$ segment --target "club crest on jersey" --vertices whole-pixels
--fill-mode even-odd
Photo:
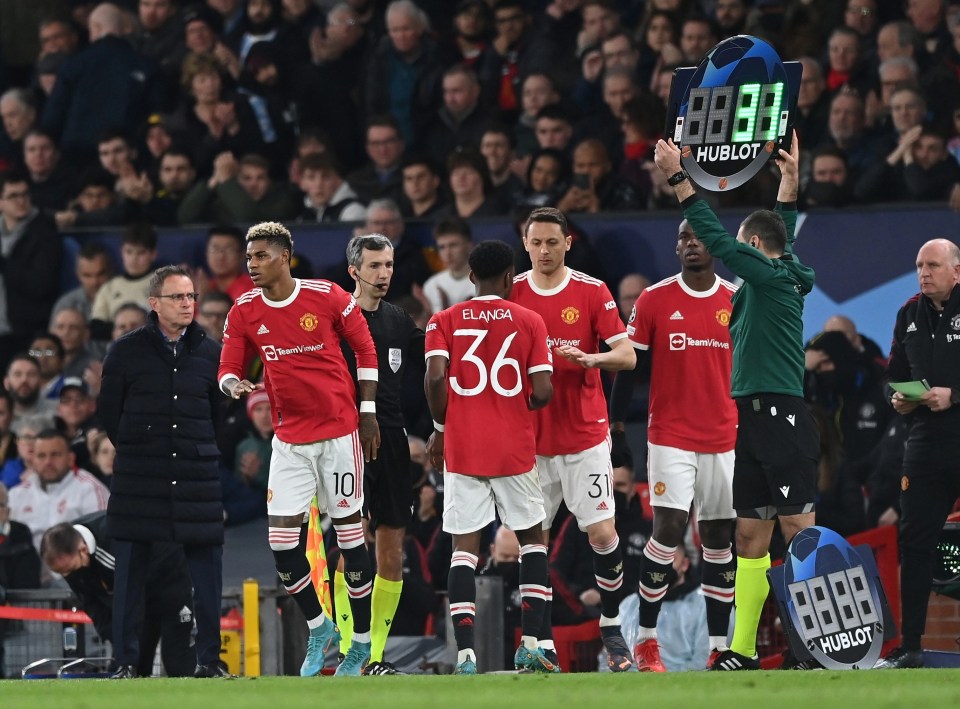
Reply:
[[[953,330],[960,331],[960,315],[955,315],[951,320],[951,326]]]
[[[307,332],[311,332],[316,329],[319,323],[318,317],[312,313],[305,313],[300,318],[299,323],[301,328]]]
[[[730,321],[731,314],[729,310],[724,308],[717,311],[715,315],[717,322],[723,326],[728,326]]]
[[[564,322],[569,325],[575,324],[580,319],[580,310],[572,306],[569,306],[562,309],[561,313],[561,317]]]
[[[391,369],[394,373],[397,373],[401,365],[402,355],[402,350],[399,348],[389,348],[388,357],[388,362]]]
[[[656,483],[654,487],[654,493],[658,496],[662,496],[666,491],[666,487],[665,483],[661,481]]]

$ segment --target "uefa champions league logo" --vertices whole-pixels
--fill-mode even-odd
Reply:
[[[710,191],[722,191],[739,187],[760,171],[778,147],[787,147],[785,142],[791,127],[790,106],[796,104],[801,68],[798,62],[783,63],[774,48],[759,38],[742,35],[727,39],[715,46],[696,68],[677,69],[670,98],[678,97],[679,102],[674,121],[667,132],[681,149],[682,165],[697,184]]]

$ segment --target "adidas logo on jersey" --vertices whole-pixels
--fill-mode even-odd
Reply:
[[[261,324],[257,332],[258,335],[262,335],[270,333],[269,329],[263,324]]]
[[[680,311],[678,310],[671,315],[669,319],[672,320],[682,320],[684,319]]]
[[[906,332],[916,332],[917,330],[917,326],[916,328],[915,322],[911,322],[908,326],[906,330]]]
[[[609,508],[605,501],[601,501],[599,505],[597,505],[596,510],[601,511],[607,511]]]
[[[338,508],[341,509],[349,508],[349,504],[346,499],[342,499],[337,505]]]

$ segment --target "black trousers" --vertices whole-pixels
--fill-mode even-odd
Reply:
[[[115,539],[114,552],[116,565],[113,604],[113,622],[114,654],[118,664],[137,666],[140,658],[139,641],[144,621],[144,588],[152,551],[151,543]],[[220,617],[222,586],[222,545],[198,545],[188,544],[183,546],[193,587],[194,614],[197,628],[195,664],[211,664],[219,661],[220,649]]]
[[[901,489],[901,506],[902,514],[899,537],[901,560],[900,578],[902,613],[902,633],[904,646],[909,649],[920,649],[920,639],[924,632],[937,543],[948,515],[960,491],[960,468],[954,467],[948,469],[938,466],[925,467],[905,463]]]

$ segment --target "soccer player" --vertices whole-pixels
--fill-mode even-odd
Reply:
[[[688,176],[681,168],[680,151],[671,141],[658,140],[654,160],[675,190],[687,220],[707,250],[744,281],[734,296],[730,327],[733,346],[732,396],[739,410],[732,501],[737,514],[736,543],[738,555],[735,588],[736,621],[731,647],[716,658],[711,669],[723,671],[759,669],[755,640],[761,611],[769,590],[766,572],[770,565],[769,548],[776,517],[788,544],[798,531],[815,524],[814,504],[817,491],[819,437],[815,422],[803,399],[804,356],[802,317],[804,296],[813,288],[814,271],[798,261],[792,249],[797,216],[796,201],[798,186],[798,141],[794,133],[790,154],[781,149],[776,159],[782,175],[775,210],[755,210],[741,224],[735,239],[730,237],[706,202],[699,199]]]
[[[481,531],[498,516],[504,525],[515,532],[520,543],[520,579],[522,640],[514,659],[517,668],[550,673],[555,668],[536,643],[546,604],[547,558],[540,527],[545,516],[536,460],[534,418],[528,411],[544,408],[552,396],[552,358],[547,342],[547,332],[541,317],[514,303],[507,302],[514,276],[514,255],[510,246],[500,241],[486,241],[476,247],[470,255],[471,279],[477,286],[477,297],[435,314],[427,325],[425,390],[436,430],[427,445],[433,465],[444,472],[443,530],[453,535],[453,551],[448,580],[449,606],[459,653],[455,674],[477,674],[474,646],[475,582]]]
[[[332,519],[345,564],[355,630],[350,650],[337,670],[337,675],[359,675],[370,656],[370,601],[372,572],[360,518],[363,501],[363,463],[375,457],[379,441],[375,402],[378,376],[376,350],[365,320],[352,296],[328,281],[294,279],[289,270],[294,245],[289,231],[279,223],[263,222],[250,228],[246,236],[247,267],[256,288],[240,296],[228,315],[218,376],[222,392],[235,399],[265,386],[241,378],[245,362],[254,351],[262,357],[275,430],[267,491],[269,539],[280,578],[306,617],[310,632],[306,657],[301,668],[302,677],[320,674],[326,649],[340,637],[334,622],[324,615],[311,580],[309,564],[299,539],[301,524],[315,494]],[[341,338],[346,339],[357,356],[360,397],[359,423],[354,387],[340,347]]]
[[[665,672],[657,640],[657,620],[678,546],[682,543],[691,505],[695,503],[702,550],[701,587],[706,603],[711,660],[726,649],[726,638],[734,592],[735,563],[731,548],[733,511],[732,490],[737,411],[730,394],[732,351],[729,330],[734,286],[716,275],[713,260],[686,220],[680,223],[676,251],[681,261],[681,272],[645,289],[635,302],[626,331],[637,353],[638,368],[651,364],[648,440],[648,474],[653,512],[653,532],[641,558],[639,640],[635,648],[636,667],[641,671]],[[617,375],[611,395],[611,436],[622,438],[635,377],[632,373]]]
[[[376,574],[373,581],[371,632],[371,660],[363,671],[364,675],[398,674],[392,664],[383,661],[384,648],[400,599],[403,582],[403,545],[406,529],[412,517],[414,480],[410,479],[410,453],[401,401],[405,379],[411,366],[418,381],[422,381],[424,366],[424,333],[404,310],[384,300],[388,292],[393,271],[393,245],[389,238],[380,234],[354,236],[348,243],[346,251],[349,273],[356,282],[354,296],[368,325],[376,347],[380,368],[376,399],[377,419],[382,441],[376,457],[364,469],[364,493],[371,526],[375,531]],[[337,572],[334,582],[339,616],[347,596],[345,580],[342,570]],[[352,374],[356,374],[356,358],[347,344],[343,342],[343,351]],[[347,635],[345,631],[340,651],[345,650]]]
[[[613,296],[603,282],[567,267],[564,260],[572,241],[564,214],[555,208],[539,208],[531,211],[522,239],[532,264],[531,270],[516,277],[511,300],[539,313],[545,322],[553,351],[558,356],[553,381],[555,396],[548,406],[537,412],[537,462],[545,503],[544,539],[548,539],[549,530],[562,500],[576,517],[579,527],[587,533],[594,555],[594,571],[601,599],[601,632],[611,672],[628,671],[632,666],[631,654],[620,630],[619,608],[623,575],[623,558],[616,529],[606,403],[598,369],[613,371],[634,369],[636,359]],[[540,636],[540,646],[554,665],[556,659],[548,613],[552,590],[548,586],[548,609]],[[611,349],[601,354],[599,342],[604,341]]]

